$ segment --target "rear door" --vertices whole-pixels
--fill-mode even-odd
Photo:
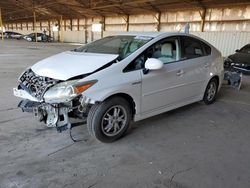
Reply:
[[[185,90],[186,96],[191,98],[194,97],[198,96],[203,95],[204,87],[206,83],[207,79],[207,75],[209,74],[209,70],[211,66],[211,48],[205,44],[201,41],[195,38],[187,36],[182,36],[181,39],[181,47],[182,49],[181,54],[181,58],[184,62],[183,70],[185,75],[186,81],[186,85]]]

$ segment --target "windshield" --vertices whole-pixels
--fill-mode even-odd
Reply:
[[[125,36],[122,35],[118,36],[110,36],[93,42],[73,50],[76,52],[81,52],[96,53],[111,54],[115,54],[119,55],[117,60],[122,60],[145,44],[152,39],[151,37],[137,36]]]
[[[246,53],[250,54],[250,45],[247,45],[242,48],[240,50],[241,53]]]

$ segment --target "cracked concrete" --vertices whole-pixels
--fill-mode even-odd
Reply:
[[[166,113],[133,124],[132,132],[122,139],[112,144],[103,144],[93,139],[88,135],[86,126],[78,127],[74,130],[74,136],[85,138],[83,142],[74,143],[70,140],[68,132],[58,133],[53,129],[47,129],[30,114],[23,113],[16,107],[19,100],[12,95],[12,87],[16,86],[18,77],[25,68],[30,66],[37,61],[54,54],[75,47],[68,44],[55,44],[29,43],[24,41],[6,40],[4,47],[0,46],[0,81],[1,85],[0,100],[0,188],[40,188],[49,187],[54,188],[71,187],[96,188],[135,188],[163,188],[233,188],[237,187],[244,188],[250,188],[250,150],[249,146],[250,138],[250,78],[246,77],[243,78],[242,90],[238,91],[224,85],[215,104],[207,106],[200,102]]]

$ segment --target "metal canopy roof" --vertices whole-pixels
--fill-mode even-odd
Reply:
[[[123,15],[130,15],[137,14],[158,12],[176,10],[195,9],[199,9],[221,7],[221,6],[228,7],[232,6],[250,4],[249,0],[181,0],[53,0],[55,1],[47,0],[0,0],[0,7],[2,11],[3,22],[6,23],[10,22],[33,21],[33,11],[35,11],[37,16],[37,20],[59,19],[61,15],[64,19],[83,18],[110,16]]]

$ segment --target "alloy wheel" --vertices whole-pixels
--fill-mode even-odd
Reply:
[[[124,107],[120,105],[115,105],[117,106],[113,106],[107,110],[102,119],[101,124],[101,128],[103,133],[107,136],[112,137],[110,136],[115,136],[121,132],[126,125],[127,119],[127,113]]]

